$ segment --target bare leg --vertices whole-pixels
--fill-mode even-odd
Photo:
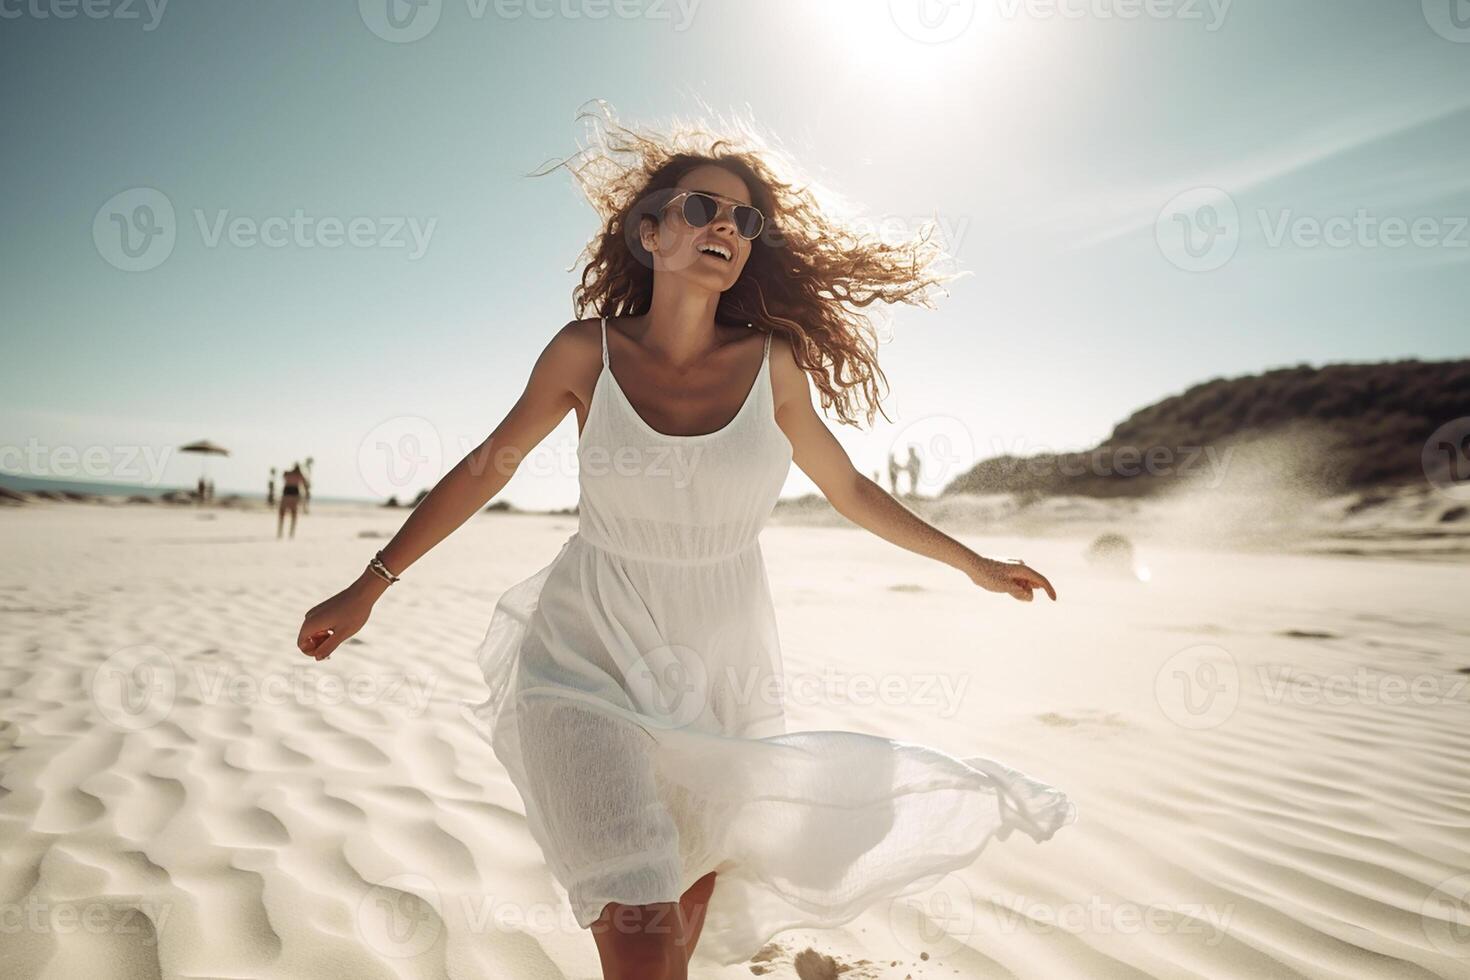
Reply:
[[[707,906],[715,886],[716,872],[711,871],[696,881],[682,896],[680,902],[686,927],[684,949],[686,960],[692,959],[704,922]]]
[[[687,959],[684,946],[685,925],[680,903],[667,902],[641,906],[608,903],[600,916],[590,927],[597,945],[605,980],[688,980]]]
[[[290,513],[290,535],[294,540],[297,518],[297,507],[294,500],[283,500],[278,515],[278,526],[277,535],[278,539],[282,537],[282,532],[286,514]]]
[[[702,930],[707,906],[715,885],[716,873],[712,871],[700,878],[682,896],[679,903],[661,903],[643,906],[634,906],[611,903],[604,907],[602,915],[590,928],[597,944],[605,980],[688,980],[687,968]]]

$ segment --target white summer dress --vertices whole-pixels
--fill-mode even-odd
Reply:
[[[601,366],[578,444],[579,526],[548,565],[501,594],[476,657],[490,691],[485,701],[460,701],[460,708],[492,746],[523,798],[528,825],[580,927],[591,926],[609,901],[635,905],[676,901],[702,875],[719,871],[696,956],[725,964],[743,962],[782,930],[836,927],[881,901],[930,888],[947,872],[969,865],[992,837],[1003,839],[1016,827],[1040,842],[1076,818],[1075,807],[1061,791],[987,758],[960,759],[921,745],[841,730],[787,732],[780,698],[781,652],[759,536],[789,473],[792,447],[774,418],[767,334],[762,367],[735,418],[715,432],[683,436],[660,434],[639,417],[610,370],[604,317]]]

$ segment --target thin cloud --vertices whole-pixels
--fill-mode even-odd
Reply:
[[[1312,170],[1379,143],[1402,138],[1416,130],[1432,128],[1464,131],[1464,117],[1470,114],[1470,100],[1408,114],[1402,106],[1377,108],[1370,116],[1343,121],[1290,146],[1162,184],[1129,189],[1110,188],[1106,195],[1060,203],[1040,223],[1067,230],[1065,251],[1088,250],[1153,228],[1162,207],[1179,192],[1198,187],[1218,187],[1234,196],[1243,195],[1274,182],[1305,179]],[[1433,184],[1419,184],[1418,201],[1432,200],[1467,190],[1470,180],[1462,176],[1448,176]],[[1400,189],[1414,186],[1407,178],[1397,182]],[[1349,212],[1364,205],[1355,200],[1348,208]]]

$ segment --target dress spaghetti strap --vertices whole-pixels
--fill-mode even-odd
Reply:
[[[601,319],[602,351],[602,364],[607,367],[609,361],[606,330],[606,318],[604,315]]]

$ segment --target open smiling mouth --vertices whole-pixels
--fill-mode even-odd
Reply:
[[[733,255],[728,249],[723,246],[714,244],[707,244],[699,246],[698,251],[704,255],[709,255],[728,263],[733,260]]]

